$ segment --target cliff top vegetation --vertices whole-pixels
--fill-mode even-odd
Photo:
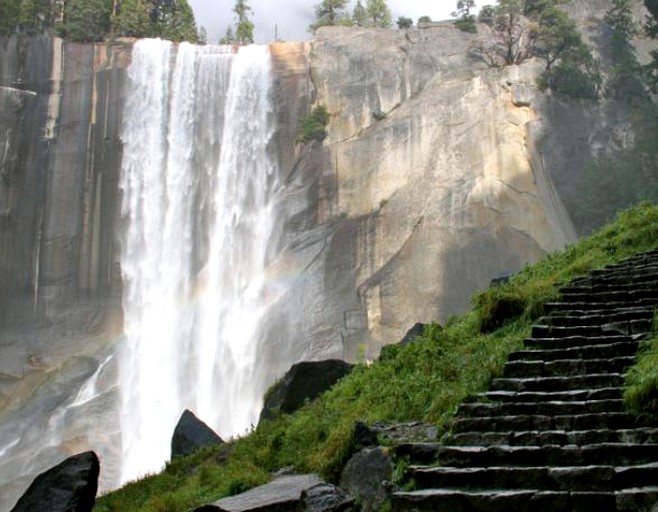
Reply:
[[[294,466],[297,470],[318,472],[333,482],[354,449],[353,431],[356,420],[371,423],[378,421],[391,422],[421,420],[435,423],[440,432],[448,430],[457,405],[469,396],[485,389],[493,377],[501,374],[508,353],[522,346],[522,340],[529,335],[531,325],[543,312],[543,303],[557,298],[560,285],[591,270],[619,261],[637,252],[658,248],[658,206],[644,204],[620,214],[616,221],[586,239],[525,268],[504,285],[493,287],[475,296],[473,311],[449,320],[445,326],[429,325],[424,334],[408,345],[391,345],[384,348],[378,361],[370,365],[360,363],[351,374],[318,399],[307,404],[297,412],[264,422],[243,438],[169,463],[163,472],[130,484],[99,499],[95,508],[98,512],[130,511],[167,512],[180,511],[246,490],[267,481],[271,472],[286,466]],[[647,401],[641,397],[658,397],[658,379],[655,366],[636,370],[642,389],[635,392],[632,406],[642,409]]]

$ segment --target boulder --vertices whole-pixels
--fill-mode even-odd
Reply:
[[[333,386],[337,381],[351,372],[353,366],[341,360],[323,360],[325,361],[301,362],[293,365],[281,380],[272,387],[265,399],[265,403],[261,412],[260,420],[272,420],[278,412],[290,413],[300,408],[308,400],[312,400]]]
[[[98,479],[100,466],[98,457],[94,452],[90,451],[70,457],[52,468],[38,475],[27,490],[15,505],[11,512],[90,512],[94,505],[98,484]]]
[[[340,488],[328,483],[321,483],[302,491],[299,512],[348,512],[353,510],[354,500],[346,494]]]
[[[359,421],[354,424],[353,436],[354,444],[357,450],[367,447],[377,446],[378,444],[377,434],[364,423]]]
[[[302,492],[323,482],[318,476],[311,474],[307,475],[295,475],[280,477],[267,484],[252,489],[244,493],[222,499],[214,503],[195,508],[194,512],[233,512],[266,511],[295,512],[299,510]]]
[[[181,416],[175,428],[171,442],[171,458],[188,455],[193,453],[201,448],[214,445],[219,445],[224,442],[219,435],[212,430],[209,426],[195,416],[191,411],[186,409]]]
[[[403,346],[408,344],[414,341],[418,337],[422,335],[427,324],[420,323],[416,323],[410,328],[398,344]]]
[[[393,472],[393,465],[390,457],[384,449],[380,447],[374,448],[365,448],[353,456],[346,465],[340,477],[340,488],[348,494],[361,502],[364,512],[376,510],[381,506],[387,497],[387,488],[385,483],[391,481]]]

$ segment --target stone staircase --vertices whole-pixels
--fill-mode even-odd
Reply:
[[[658,303],[658,250],[642,254],[573,281],[561,290],[561,302],[545,304],[547,315],[532,330],[532,337],[525,340],[525,349],[510,355],[502,377],[493,380],[489,391],[478,396],[476,402],[461,404],[450,435],[443,444],[408,444],[397,447],[397,456],[407,456],[413,464],[408,473],[415,485],[415,491],[393,493],[392,508],[397,511],[503,512],[621,512],[658,510],[658,476],[658,425],[646,423],[624,411],[621,398],[624,371],[633,364],[640,339],[651,329],[654,309]],[[436,460],[441,466],[430,466]]]

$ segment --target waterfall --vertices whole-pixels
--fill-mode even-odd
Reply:
[[[188,407],[225,438],[241,434],[257,421],[264,389],[257,378],[260,364],[256,358],[263,328],[261,319],[277,297],[267,286],[265,271],[278,243],[279,222],[273,210],[273,200],[278,188],[276,163],[267,150],[274,131],[270,61],[267,47],[250,46],[233,53],[229,47],[197,47],[184,43],[177,46],[161,40],[142,40],[134,44],[122,133],[124,149],[121,181],[124,228],[121,252],[125,338],[120,351],[119,378],[121,398],[122,482],[160,469],[169,456],[171,434],[182,411]]]

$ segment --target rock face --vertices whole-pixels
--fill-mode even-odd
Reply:
[[[171,446],[171,458],[182,456],[189,455],[202,448],[214,445],[218,445],[224,442],[209,426],[195,416],[191,411],[185,410],[176,426],[172,437]]]
[[[311,70],[319,102],[331,112],[329,139],[322,149],[322,200],[318,206],[320,219],[337,223],[327,243],[324,288],[325,297],[339,296],[346,280],[351,279],[350,295],[335,303],[344,304],[343,340],[367,330],[368,353],[401,338],[411,321],[440,321],[467,308],[470,296],[503,269],[517,269],[574,239],[575,233],[545,168],[537,164],[529,129],[541,115],[532,104],[518,101],[519,87],[534,89],[538,65],[490,69],[468,57],[472,37],[448,25],[407,31],[371,31],[333,27],[319,31],[313,49]]]
[[[312,400],[335,384],[338,380],[350,373],[353,365],[339,360],[326,360],[314,362],[301,362],[293,365],[285,375],[282,380],[275,384],[268,394],[260,417],[260,421],[273,419],[279,412],[290,413],[298,409],[308,400]]]
[[[18,501],[11,512],[91,512],[95,501],[100,466],[98,458],[94,452],[87,452],[69,458],[47,471],[37,476],[26,492]]]
[[[116,480],[116,450],[119,444],[116,404],[114,344],[122,333],[120,271],[116,256],[119,203],[118,177],[121,155],[119,132],[123,107],[125,68],[130,58],[128,43],[85,45],[44,37],[0,38],[0,146],[6,149],[0,152],[0,388],[0,510],[7,510],[35,475],[68,456],[94,447],[104,461],[103,479],[109,482]]]

